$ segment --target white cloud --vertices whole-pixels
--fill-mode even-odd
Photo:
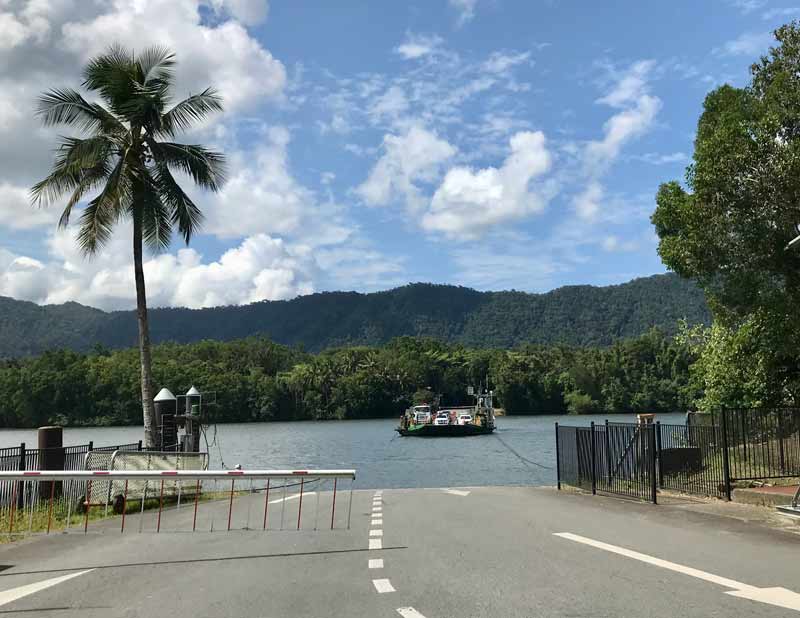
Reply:
[[[458,13],[457,26],[460,27],[472,20],[475,16],[475,8],[477,4],[477,0],[449,0],[450,6],[455,9]]]
[[[243,150],[234,150],[228,153],[229,179],[218,194],[211,194],[193,191],[197,201],[203,205],[208,215],[203,230],[222,238],[235,238],[247,236],[258,232],[270,234],[288,234],[298,230],[305,217],[316,208],[316,198],[312,192],[297,182],[290,173],[287,149],[291,135],[285,127],[270,127],[262,130],[254,146]]]
[[[761,8],[767,4],[767,0],[729,0],[729,2],[734,8],[738,9],[741,13],[746,15]]]
[[[56,45],[76,55],[80,63],[103,51],[113,42],[138,49],[151,44],[165,45],[177,52],[179,62],[177,94],[185,95],[211,85],[223,93],[228,111],[247,106],[261,99],[281,95],[287,80],[284,65],[272,56],[238,21],[228,20],[211,27],[201,22],[198,0],[145,0],[134,3],[124,0],[115,0],[103,11],[89,19],[78,21],[69,21],[62,26],[63,37]],[[225,2],[224,6],[236,17],[245,15],[250,19],[259,13],[243,8],[243,2]]]
[[[714,48],[713,53],[719,56],[756,56],[766,52],[770,46],[775,43],[773,34],[769,32],[751,32],[744,33],[735,39],[726,42],[720,47]]]
[[[790,7],[786,8],[778,8],[772,9],[765,11],[762,15],[762,19],[767,20],[773,19],[778,17],[782,18],[789,17],[793,17],[800,14],[800,7]]]
[[[478,170],[460,166],[450,169],[434,195],[428,210],[421,219],[421,226],[429,232],[441,232],[450,237],[466,239],[482,235],[488,227],[512,220],[517,220],[542,210],[546,204],[548,191],[545,186],[533,191],[529,186],[531,181],[547,172],[551,165],[551,156],[546,147],[543,132],[519,132],[510,139],[511,152],[500,168],[490,167]]]
[[[589,141],[583,150],[584,170],[588,178],[588,184],[582,192],[573,198],[573,206],[580,217],[590,220],[598,214],[604,190],[600,180],[618,157],[624,145],[633,139],[643,134],[651,128],[662,105],[660,98],[649,93],[649,78],[655,67],[655,62],[648,60],[634,62],[625,72],[616,75],[612,86],[608,93],[597,99],[597,103],[608,105],[619,110],[604,123],[604,134],[602,139]]]
[[[427,35],[407,33],[405,41],[394,50],[406,60],[418,59],[431,54],[441,45],[443,41],[441,37],[434,35]]]
[[[490,73],[494,73],[503,74],[508,72],[512,68],[520,64],[526,63],[530,63],[530,52],[514,53],[509,53],[494,51],[483,65],[484,70]]]
[[[604,136],[602,140],[589,142],[586,147],[585,158],[588,168],[595,173],[603,172],[614,162],[624,144],[647,131],[652,125],[661,106],[661,102],[659,98],[649,95],[641,95],[635,102],[633,106],[619,112],[608,119],[604,125]]]
[[[595,217],[600,210],[600,202],[604,195],[604,190],[601,184],[596,181],[592,181],[582,193],[575,197],[573,203],[576,211],[581,218],[586,219],[591,219]]]
[[[52,225],[56,223],[60,215],[60,210],[57,204],[47,208],[38,208],[31,205],[28,188],[19,187],[6,182],[0,182],[0,227],[5,227],[15,230],[22,230],[31,229],[43,225]]]
[[[651,60],[643,60],[634,63],[626,72],[618,76],[613,88],[604,96],[596,101],[616,108],[623,107],[631,102],[635,102],[647,92],[648,79],[655,66],[655,62]]]
[[[604,251],[612,253],[617,252],[630,252],[635,251],[639,248],[639,244],[635,241],[627,241],[621,240],[617,235],[609,235],[604,237],[601,243],[601,247]]]
[[[213,7],[220,13],[229,15],[248,26],[253,26],[263,23],[267,18],[269,6],[267,0],[210,0]]]
[[[409,109],[409,103],[403,91],[400,87],[393,85],[379,97],[374,102],[368,113],[376,124],[383,120],[387,120],[393,123],[397,121]]]
[[[661,165],[679,163],[688,163],[690,156],[683,152],[676,152],[665,154],[651,152],[638,155],[634,155],[630,157],[630,159],[640,161],[654,165]]]
[[[144,266],[149,306],[186,306],[194,308],[253,302],[266,299],[285,299],[312,292],[317,266],[306,251],[287,245],[283,240],[263,234],[257,234],[244,240],[239,246],[229,249],[217,260],[204,263],[201,256],[195,249],[187,248],[146,258]],[[72,233],[61,231],[52,233],[49,243],[50,259],[44,262],[23,256],[15,256],[10,260],[0,260],[0,294],[41,303],[60,303],[71,300],[106,309],[121,309],[135,307],[135,293],[132,262],[129,251],[130,226],[123,226],[115,234],[110,243],[91,259],[80,254]]]
[[[433,132],[414,125],[403,135],[386,134],[383,140],[383,154],[372,169],[366,181],[356,188],[356,193],[369,205],[386,205],[399,198],[405,199],[408,208],[412,210],[418,209],[423,203],[417,184],[423,182],[430,182],[436,179],[443,163],[456,154],[456,149]]]

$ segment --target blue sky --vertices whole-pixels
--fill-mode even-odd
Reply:
[[[146,266],[151,304],[202,306],[243,303],[333,289],[378,290],[418,280],[485,288],[543,291],[567,284],[611,284],[663,271],[649,219],[659,182],[682,178],[692,152],[693,135],[705,93],[722,83],[745,84],[750,64],[769,48],[772,29],[800,15],[791,4],[758,0],[691,2],[518,2],[510,0],[345,1],[149,0],[135,5],[121,0],[101,5],[74,0],[46,3],[14,1],[0,5],[0,242],[0,293],[41,303],[75,300],[108,309],[134,305],[126,226],[99,257],[86,261],[74,248],[70,232],[55,232],[56,211],[33,211],[24,190],[46,172],[54,137],[30,119],[30,101],[47,86],[77,85],[80,65],[111,42],[168,44],[178,53],[181,95],[215,84],[226,98],[226,112],[185,137],[224,149],[231,163],[230,181],[219,196],[193,194],[207,213],[206,227],[187,250],[176,241],[170,252],[150,257]]]

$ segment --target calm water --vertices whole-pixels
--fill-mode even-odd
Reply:
[[[497,430],[493,435],[446,439],[401,438],[394,431],[397,419],[320,422],[221,424],[217,426],[215,442],[213,426],[208,432],[212,467],[241,465],[245,468],[355,468],[357,472],[356,488],[445,487],[480,485],[555,485],[555,463],[554,422],[586,426],[592,421],[602,423],[606,416],[516,416],[497,418]],[[101,427],[97,428],[68,428],[64,430],[64,445],[85,444],[92,439],[97,446],[135,442],[142,437],[142,427]],[[0,430],[0,447],[18,446],[23,440],[30,447],[37,447],[36,430]],[[667,414],[656,417],[663,422],[684,423],[683,414]],[[634,415],[613,416],[614,421],[633,421]]]

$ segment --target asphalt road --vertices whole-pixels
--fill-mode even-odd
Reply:
[[[140,533],[134,517],[120,535],[118,521],[92,525],[90,534],[63,534],[32,539],[0,547],[0,614],[69,617],[163,616],[218,617],[378,617],[431,618],[591,616],[800,617],[800,536],[678,505],[654,505],[565,493],[546,488],[483,487],[458,489],[359,491],[354,493],[351,528],[346,530],[346,493],[337,504],[337,530],[330,531],[329,494],[322,494],[320,513],[315,512],[316,495],[306,496],[300,531],[286,530],[184,533],[191,509],[163,513],[161,534]],[[232,527],[259,527],[264,497],[257,495],[237,500]],[[215,529],[226,528],[227,503],[201,504],[203,526],[215,518]],[[298,499],[285,502],[284,526],[296,528]],[[278,526],[281,502],[270,506],[270,526]],[[142,529],[152,529],[154,514],[148,514]]]

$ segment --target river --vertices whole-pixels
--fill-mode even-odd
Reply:
[[[541,416],[498,417],[496,433],[486,436],[431,439],[399,437],[394,430],[397,419],[220,424],[208,430],[212,467],[241,465],[249,469],[353,468],[357,470],[356,488],[450,487],[490,485],[552,485],[556,482],[554,423],[585,425],[604,422],[607,416]],[[98,446],[137,442],[142,436],[142,427],[72,427],[64,430],[64,445],[86,444],[91,440]],[[0,429],[0,447],[18,446],[23,441],[30,449],[37,446],[36,430],[24,429]],[[665,423],[684,423],[684,414],[662,414],[656,418]],[[611,420],[619,422],[634,421],[635,415],[614,415]]]

